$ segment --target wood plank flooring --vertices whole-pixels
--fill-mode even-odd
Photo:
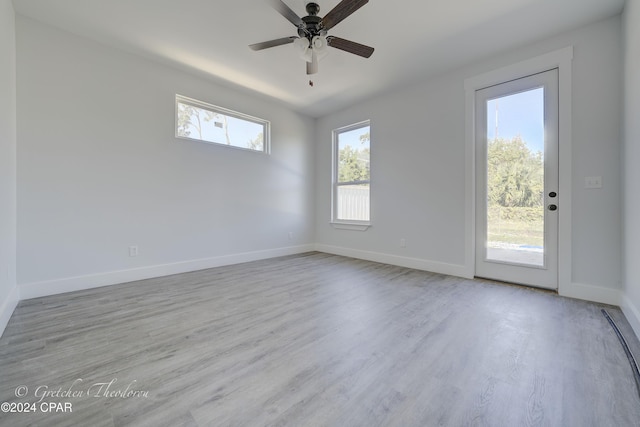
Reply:
[[[0,426],[538,426],[640,426],[640,401],[627,359],[615,335],[596,304],[563,298],[546,292],[476,280],[468,280],[320,253],[308,253],[20,302],[0,342],[0,402],[36,403],[36,413],[0,413]],[[638,357],[639,344],[619,309],[607,307]],[[71,403],[72,413],[42,412],[42,402]]]

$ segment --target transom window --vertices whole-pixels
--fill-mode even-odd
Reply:
[[[338,129],[333,131],[333,204],[332,221],[338,223],[369,224],[370,218],[370,122],[366,121]]]
[[[176,137],[223,145],[268,153],[269,149],[269,135],[270,127],[268,121],[189,98],[176,94]]]

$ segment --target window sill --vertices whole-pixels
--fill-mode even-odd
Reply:
[[[357,231],[365,231],[372,225],[369,223],[360,223],[340,222],[336,222],[332,221],[330,224],[335,228],[337,229]]]

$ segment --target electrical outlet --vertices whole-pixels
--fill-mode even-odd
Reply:
[[[289,233],[288,231],[288,240],[291,241],[293,240],[294,234],[294,233],[290,231]]]
[[[401,238],[400,241],[400,247],[405,248],[406,246],[406,240],[405,238]]]
[[[594,176],[590,177],[585,177],[585,188],[590,189],[597,189],[602,188],[602,177],[600,176]]]
[[[139,252],[138,250],[138,246],[130,246],[129,249],[129,255],[130,257],[134,257],[138,256]]]

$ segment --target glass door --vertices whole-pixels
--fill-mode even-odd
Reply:
[[[476,276],[552,289],[557,289],[558,201],[558,71],[556,69],[482,89],[476,92],[476,169],[477,173],[476,182]]]

